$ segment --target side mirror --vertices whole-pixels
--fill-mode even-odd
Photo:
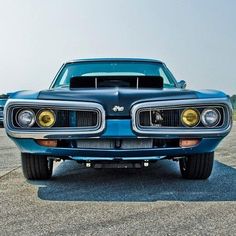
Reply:
[[[185,81],[183,80],[182,80],[178,82],[178,88],[180,88],[185,89],[187,85]]]

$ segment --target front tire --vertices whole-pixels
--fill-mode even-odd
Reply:
[[[179,161],[180,170],[183,178],[188,179],[207,179],[211,174],[213,168],[214,156],[214,152],[210,152],[212,153],[206,153],[189,155]]]
[[[53,164],[53,160],[48,160],[47,156],[24,153],[21,153],[21,156],[23,173],[26,179],[31,180],[43,180],[50,179],[51,175],[52,177]]]

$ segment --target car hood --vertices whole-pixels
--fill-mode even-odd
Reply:
[[[37,98],[44,100],[55,100],[76,101],[93,102],[101,104],[105,108],[107,116],[129,116],[131,107],[135,104],[142,102],[153,101],[161,101],[189,99],[204,98],[213,98],[225,96],[223,93],[209,90],[203,92],[183,89],[136,89],[122,88],[116,87],[118,88],[96,89],[88,89],[70,90],[67,88],[65,88],[46,90],[39,92]],[[114,106],[124,106],[124,112],[114,112],[113,109]]]

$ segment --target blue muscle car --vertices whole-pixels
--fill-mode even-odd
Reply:
[[[156,160],[167,159],[179,161],[181,174],[184,178],[195,179],[205,179],[210,176],[213,165],[215,149],[222,139],[230,132],[232,124],[232,107],[228,96],[222,92],[209,90],[203,91],[196,91],[188,90],[184,81],[177,82],[172,74],[163,62],[155,60],[143,59],[88,59],[68,62],[63,65],[57,74],[49,89],[38,92],[24,91],[14,93],[8,101],[5,110],[5,127],[7,133],[20,149],[24,176],[33,180],[50,178],[52,174],[53,163],[54,159],[75,160],[87,167],[102,168],[136,168],[147,167]]]
[[[6,103],[9,96],[8,94],[3,94],[1,95],[0,96],[0,127],[4,126],[3,125],[4,115],[3,116],[4,107]]]

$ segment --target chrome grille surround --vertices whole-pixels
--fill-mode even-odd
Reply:
[[[135,132],[142,135],[149,134],[169,137],[172,136],[193,136],[200,135],[198,136],[207,135],[212,135],[219,136],[224,134],[230,132],[232,125],[232,109],[228,99],[226,98],[221,98],[217,99],[197,99],[162,101],[146,102],[137,104],[132,107],[131,111],[132,123],[132,127]],[[194,128],[186,127],[181,125],[177,126],[148,126],[150,127],[140,125],[139,115],[141,111],[153,109],[162,110],[166,110],[183,109],[189,107],[193,108],[197,107],[201,107],[205,108],[210,107],[219,107],[223,109],[223,118],[222,116],[223,121],[220,127],[207,128],[209,127],[192,127]]]
[[[6,131],[10,136],[18,138],[32,138],[36,139],[59,138],[70,138],[77,135],[93,135],[95,136],[103,131],[105,127],[105,111],[101,105],[96,103],[86,102],[65,101],[43,100],[38,100],[16,99],[9,99],[4,110],[4,114],[6,118],[4,121]],[[17,108],[47,108],[60,110],[79,111],[92,111],[97,113],[98,119],[96,126],[90,127],[66,127],[44,128],[18,128],[13,125],[13,110]]]

